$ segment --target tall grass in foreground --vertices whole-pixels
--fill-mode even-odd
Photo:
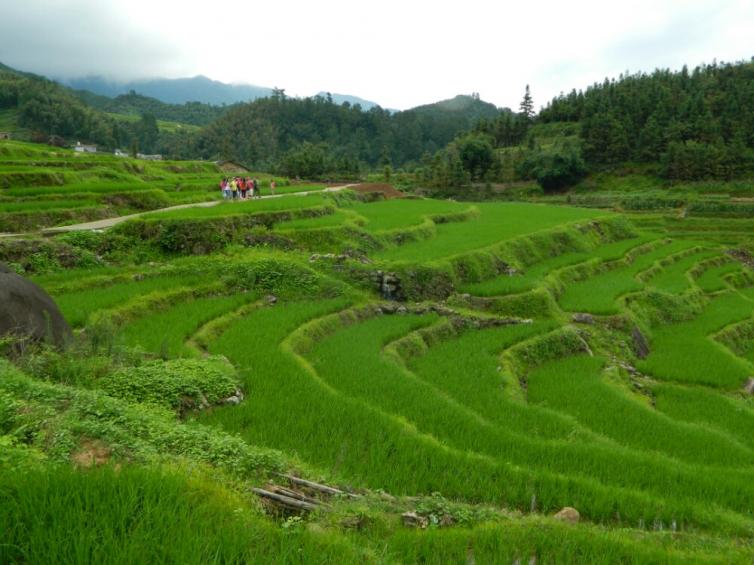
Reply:
[[[656,563],[685,565],[689,563],[717,563],[722,564],[751,563],[750,547],[708,538],[686,538],[669,532],[652,536],[627,530],[612,531],[597,527],[573,527],[532,518],[501,524],[488,524],[471,529],[456,528],[452,530],[438,529],[417,532],[405,529],[396,533],[390,540],[390,550],[403,563],[419,563],[427,565],[444,565],[448,563],[478,563],[493,564],[530,563],[538,562],[564,564],[611,563],[633,564]]]
[[[333,534],[312,535],[305,531],[292,536],[249,509],[248,502],[198,476],[191,478],[178,472],[126,466],[118,471],[106,468],[84,472],[61,466],[46,471],[41,470],[20,475],[7,471],[0,472],[0,563],[134,564],[146,563],[204,564],[209,563],[300,563],[304,555],[306,563],[358,562],[364,555],[344,537]]]
[[[283,528],[249,508],[248,500],[217,486],[200,475],[188,475],[182,470],[125,467],[118,471],[106,468],[81,472],[64,467],[18,474],[0,470],[0,560],[4,563],[96,563],[104,565],[142,563],[194,564],[217,563],[303,563],[326,564],[467,562],[472,557],[477,563],[506,564],[535,556],[542,562],[573,563],[596,562],[651,563],[750,563],[750,546],[717,539],[673,533],[642,533],[634,531],[612,531],[590,525],[575,527],[540,518],[513,519],[504,523],[423,531],[408,530],[391,521],[354,533],[329,528],[312,531],[304,527]]]

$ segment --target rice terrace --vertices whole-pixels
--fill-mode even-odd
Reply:
[[[280,91],[233,104],[177,103],[131,93],[108,97],[0,66],[0,177],[0,563],[753,563],[754,546],[754,63],[742,62],[627,75],[555,98],[535,113],[529,88],[516,112],[484,102],[475,94],[403,111],[369,110],[325,96],[294,98]],[[228,145],[246,127],[249,140]]]

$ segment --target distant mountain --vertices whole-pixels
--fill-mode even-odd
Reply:
[[[363,110],[367,111],[372,108],[381,105],[375,102],[358,97],[358,96],[325,92],[321,91],[315,96],[320,96],[325,98],[329,95],[331,96],[334,103],[341,105],[345,102],[347,102],[352,106],[357,104],[360,105]]]
[[[59,81],[76,90],[86,90],[96,94],[113,98],[133,91],[144,96],[156,99],[169,104],[183,104],[187,102],[199,102],[212,105],[233,104],[239,102],[245,102],[268,96],[273,93],[271,88],[245,84],[228,84],[213,80],[203,76],[197,76],[190,78],[168,79],[153,79],[124,82],[110,81],[101,77],[91,77],[63,80]]]
[[[152,97],[148,97],[132,92],[114,97],[99,95],[86,90],[74,90],[74,95],[88,105],[99,110],[110,113],[134,116],[140,116],[144,114],[152,114],[159,120],[170,121],[199,126],[208,125],[235,105],[218,106],[197,102],[188,102],[184,104],[169,104]]]

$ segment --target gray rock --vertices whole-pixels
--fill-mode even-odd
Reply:
[[[413,512],[406,512],[402,514],[402,521],[405,527],[411,527],[423,529],[427,528],[429,524],[429,519],[426,517],[418,515],[417,513],[412,511]]]
[[[35,284],[16,274],[4,264],[0,263],[0,335],[13,335],[35,341],[43,341],[48,340],[56,346],[62,346],[72,335],[71,329],[57,306],[50,296],[42,289]]]
[[[752,395],[754,395],[754,377],[749,377],[746,382],[744,386],[744,390],[747,394]]]
[[[572,523],[578,523],[580,520],[580,514],[575,508],[569,507],[564,507],[557,513],[553,517],[557,520]]]
[[[593,325],[595,322],[594,318],[591,314],[587,313],[574,313],[572,316],[572,322]]]
[[[650,351],[649,343],[646,338],[642,333],[638,326],[634,326],[632,330],[632,343],[634,352],[639,359],[645,359],[649,355]]]

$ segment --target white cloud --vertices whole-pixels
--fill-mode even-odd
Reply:
[[[555,2],[540,0],[512,3],[471,0],[460,2],[332,0],[325,2],[283,0],[239,2],[231,0],[197,1],[2,0],[0,7],[0,62],[55,76],[98,74],[127,79],[149,76],[180,76],[203,74],[219,80],[285,87],[290,94],[308,95],[321,90],[354,94],[380,102],[383,106],[403,108],[475,90],[495,104],[516,107],[526,84],[531,84],[536,103],[543,104],[554,95],[625,71],[652,70],[659,67],[748,58],[754,54],[754,6],[745,0],[641,0],[619,3],[590,0]]]

